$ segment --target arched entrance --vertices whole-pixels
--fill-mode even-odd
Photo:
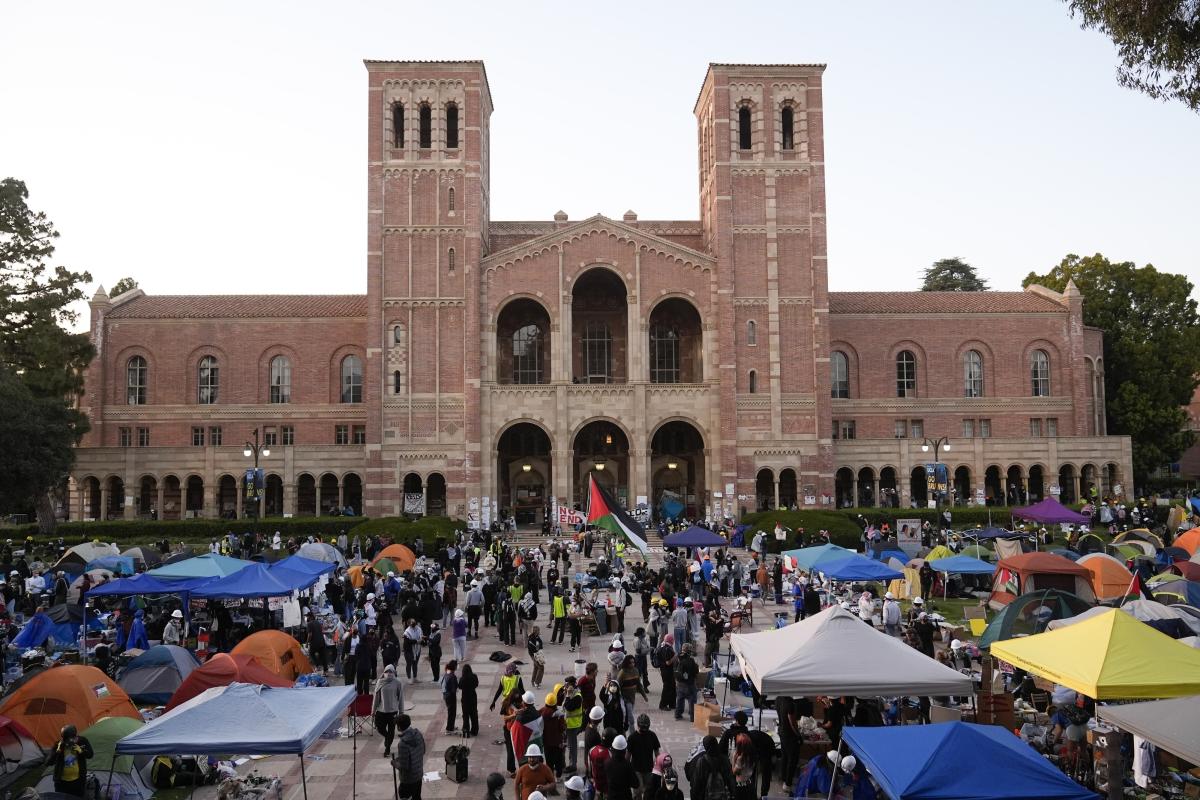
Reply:
[[[162,510],[157,508],[157,500],[158,480],[153,476],[142,476],[140,483],[138,498],[138,514],[144,518],[158,518]]]
[[[795,470],[790,468],[786,468],[780,471],[779,478],[779,500],[781,508],[790,509],[798,507],[798,497],[797,476]]]
[[[83,494],[83,515],[85,519],[97,520],[101,518],[101,494],[100,483],[97,478],[89,476],[82,483],[81,490]]]
[[[1000,468],[996,465],[992,465],[986,468],[984,484],[987,505],[1002,505],[1005,501],[1005,496],[1002,485],[1000,474]]]
[[[426,482],[426,514],[432,516],[447,516],[447,492],[446,481],[443,475],[435,472],[429,475]]]
[[[511,426],[500,436],[496,453],[498,493],[497,498],[502,518],[510,514],[515,518],[518,524],[539,525],[543,522],[547,504],[552,492],[552,472],[551,441],[545,430],[533,423],[522,422]]]
[[[318,515],[330,513],[339,507],[339,484],[336,474],[326,473],[321,476],[318,486],[319,503],[318,508]]]
[[[304,516],[315,516],[317,512],[316,489],[316,481],[313,475],[304,472],[297,480],[297,515]]]
[[[178,477],[174,475],[168,475],[163,481],[163,507],[160,511],[159,518],[166,520],[175,520],[181,518],[183,505],[182,488]]]
[[[597,268],[585,273],[575,281],[572,294],[572,376],[575,383],[624,383],[627,379],[626,359],[628,345],[627,324],[627,290],[620,278],[609,269]]]
[[[203,515],[205,506],[204,493],[204,481],[200,476],[192,475],[187,478],[186,483],[184,517],[197,517]]]
[[[661,426],[651,438],[651,503],[655,517],[677,517],[680,513],[691,519],[702,517],[707,506],[707,492],[704,484],[705,468],[704,444],[702,436],[694,426],[684,421],[671,421]]]
[[[497,382],[503,384],[540,384],[550,382],[551,346],[551,325],[548,313],[540,303],[528,298],[519,298],[505,305],[497,318],[496,369]]]
[[[104,510],[104,519],[120,519],[124,517],[125,501],[125,485],[123,479],[116,476],[110,476],[107,481],[108,494],[107,501],[107,506]]]
[[[266,476],[263,501],[264,517],[279,517],[284,513],[283,504],[283,480],[278,474],[270,474]]]
[[[774,501],[774,474],[772,470],[763,468],[757,472],[756,479],[756,510],[760,511],[773,510],[775,506]]]
[[[355,473],[347,473],[342,480],[342,507],[351,509],[356,517],[362,514],[362,496],[363,486],[361,477]],[[444,481],[443,483],[443,503],[444,501]]]
[[[928,485],[925,467],[915,467],[911,472],[910,477],[910,496],[913,503],[913,507],[920,508],[924,508],[928,507]]]
[[[1104,493],[1110,495],[1118,495],[1117,487],[1120,482],[1118,465],[1114,463],[1108,463],[1105,468],[1105,480]]]
[[[652,383],[697,383],[702,381],[702,325],[698,311],[691,303],[680,298],[669,298],[655,306],[650,315],[648,331],[649,357],[649,378]]]
[[[875,475],[874,470],[870,467],[864,467],[859,470],[857,478],[857,505],[861,507],[873,507],[877,505],[875,494]]]
[[[1011,465],[1007,471],[1007,478],[1008,488],[1007,497],[1009,505],[1021,505],[1025,504],[1027,497],[1022,474],[1022,468],[1018,465]]]
[[[1074,466],[1070,464],[1065,464],[1060,467],[1058,479],[1060,490],[1059,500],[1063,505],[1077,502],[1076,479],[1076,471]]]
[[[1082,469],[1081,474],[1081,499],[1088,500],[1098,499],[1099,495],[1098,474],[1098,468],[1093,464],[1085,464]]]
[[[586,506],[589,475],[594,475],[597,481],[611,491],[618,502],[626,509],[630,509],[629,488],[630,484],[628,439],[620,427],[607,420],[596,420],[586,425],[577,433],[573,442],[573,475],[574,497]]]
[[[218,517],[226,519],[236,519],[237,495],[238,491],[236,479],[231,475],[226,474],[219,477],[217,500]]]
[[[954,473],[954,483],[955,505],[968,505],[972,500],[972,491],[970,469],[964,465],[957,468]]]
[[[898,492],[896,470],[891,467],[884,467],[880,473],[880,492],[884,507],[898,508],[900,503],[900,498]]]
[[[1044,471],[1042,466],[1036,464],[1029,467],[1028,488],[1028,496],[1030,502],[1038,502],[1044,499]]]

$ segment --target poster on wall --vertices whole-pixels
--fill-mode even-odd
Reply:
[[[469,530],[480,530],[480,502],[478,497],[472,497],[469,499],[467,521]]]
[[[497,522],[501,521],[500,516],[498,510],[498,498],[493,498],[491,501],[491,519],[497,521]]]
[[[424,511],[424,497],[423,493],[404,493],[404,513],[414,515],[422,515]]]
[[[492,521],[491,502],[489,496],[483,496],[481,501],[482,503],[482,525],[484,529],[490,528]]]
[[[899,547],[911,557],[917,557],[921,548],[921,519],[896,519],[897,540]]]

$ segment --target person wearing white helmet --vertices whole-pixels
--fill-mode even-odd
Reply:
[[[882,611],[882,615],[885,631],[889,636],[898,637],[900,634],[901,608],[893,593],[889,591],[885,595],[885,599]]]
[[[617,735],[613,740],[610,750],[611,756],[607,769],[607,800],[633,800],[633,792],[638,786],[638,780],[637,775],[629,758],[627,738],[622,735]]]
[[[183,627],[183,615],[180,609],[176,609],[172,613],[170,618],[164,627],[162,637],[162,643],[165,645],[170,645],[181,646],[184,636]]]
[[[530,743],[524,753],[525,762],[516,772],[514,786],[517,800],[536,800],[535,795],[540,795],[544,798],[545,793],[555,793],[555,777],[552,769],[545,763],[543,754],[539,745]]]

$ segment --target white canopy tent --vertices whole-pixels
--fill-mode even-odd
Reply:
[[[731,636],[731,645],[745,675],[763,695],[784,696],[848,695],[865,697],[909,695],[970,695],[973,691],[971,678],[933,660],[896,638],[878,631],[837,605],[802,621],[778,629],[749,634]]]

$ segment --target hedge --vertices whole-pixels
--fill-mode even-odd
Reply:
[[[107,542],[117,542],[130,545],[158,541],[165,538],[172,542],[190,542],[207,541],[231,533],[260,532],[268,537],[279,531],[283,538],[317,535],[327,538],[349,531],[365,518],[359,517],[294,517],[290,518],[265,518],[258,520],[229,520],[207,519],[172,520],[118,520],[60,523],[51,537],[38,534],[36,523],[2,529],[0,535],[17,540],[32,534],[38,543],[62,538],[69,544],[96,539]]]
[[[395,542],[409,544],[417,538],[422,538],[427,552],[431,552],[437,537],[449,538],[456,531],[465,529],[466,523],[459,519],[435,516],[429,516],[410,521],[402,517],[378,518],[363,522],[348,531],[350,537],[384,536]]]

